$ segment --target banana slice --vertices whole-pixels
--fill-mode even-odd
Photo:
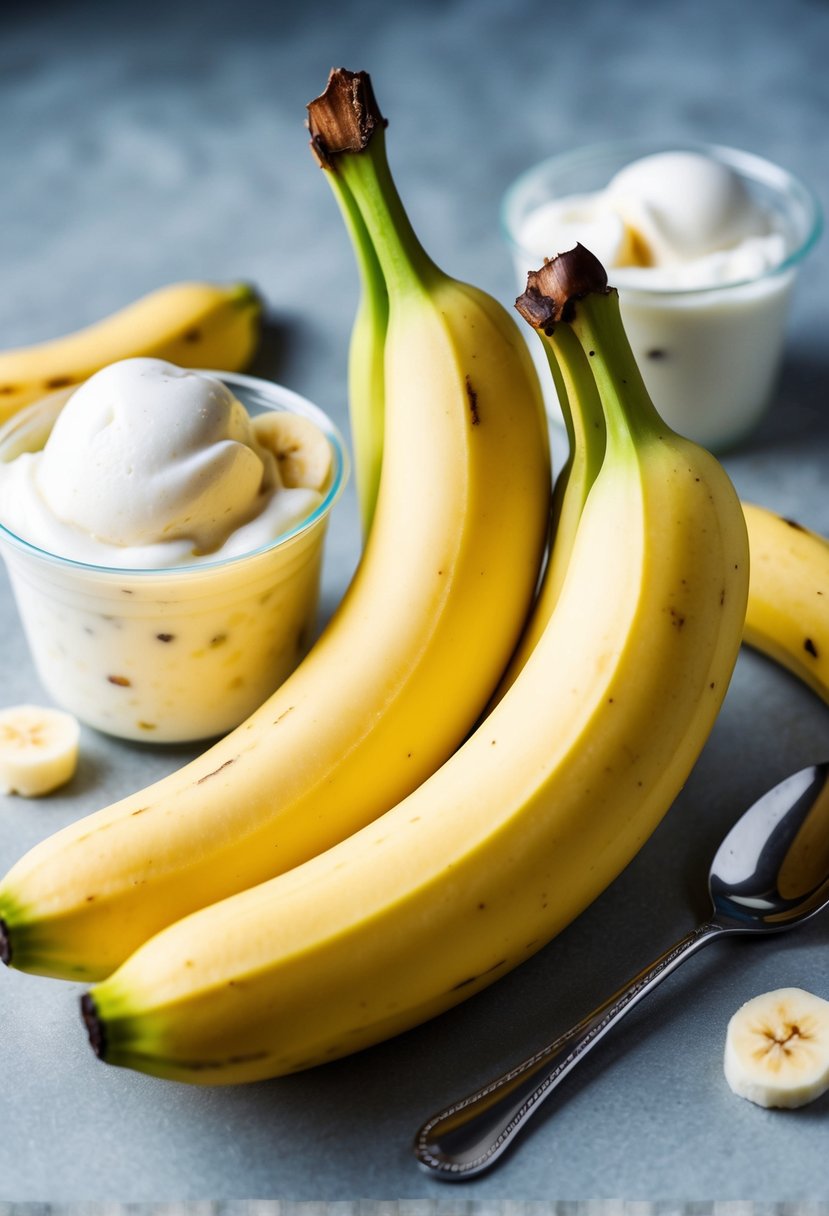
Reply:
[[[0,710],[0,792],[32,797],[48,793],[69,781],[77,768],[80,729],[77,720],[70,714],[56,709],[30,705],[20,705]]]
[[[323,491],[330,477],[333,460],[331,445],[322,430],[311,420],[301,415],[288,412],[274,411],[254,418],[254,427],[258,439],[275,453],[283,485],[289,488],[304,488]]]
[[[736,1094],[764,1107],[795,1108],[806,1104],[829,1090],[829,1002],[799,988],[789,987],[762,994],[745,1003],[732,1017],[727,1028],[724,1064],[726,1080]]]

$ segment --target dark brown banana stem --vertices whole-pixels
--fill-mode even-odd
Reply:
[[[333,160],[338,154],[346,152],[358,153],[364,150],[376,130],[387,125],[377,105],[369,75],[365,71],[353,72],[343,68],[331,69],[325,91],[308,104],[308,125],[311,135],[311,147],[322,168],[330,168]]]
[[[607,274],[601,262],[581,244],[577,244],[574,248],[545,261],[540,270],[528,272],[526,291],[516,300],[515,306],[523,318],[534,328],[550,332],[557,321],[569,322],[574,318],[576,302],[591,294],[609,294],[613,289],[608,287]]]

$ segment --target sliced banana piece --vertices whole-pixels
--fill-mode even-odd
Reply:
[[[32,797],[48,793],[69,781],[77,768],[80,730],[78,722],[71,714],[52,708],[33,705],[19,705],[0,710],[0,792]]]
[[[255,417],[254,427],[258,439],[275,453],[283,485],[289,488],[305,488],[323,491],[331,475],[333,460],[331,445],[322,430],[310,418],[289,412],[275,411]]]
[[[725,1079],[736,1094],[764,1107],[795,1108],[806,1104],[829,1089],[829,1002],[800,988],[788,987],[762,994],[745,1003],[731,1018],[727,1030],[724,1063]]]

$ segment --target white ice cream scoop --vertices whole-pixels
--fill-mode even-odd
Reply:
[[[766,235],[770,230],[770,216],[755,203],[739,176],[726,164],[697,152],[678,151],[656,153],[639,159],[626,166],[610,180],[604,199],[637,234],[655,265],[668,265],[691,261],[735,246],[754,237]]]
[[[59,416],[42,453],[36,476],[38,492],[55,517],[100,541],[119,546],[139,546],[186,537],[198,551],[209,552],[221,546],[229,534],[261,510],[264,495],[271,492],[278,478],[274,455],[256,441],[246,410],[220,381],[152,358],[132,358],[109,365],[76,390]]]

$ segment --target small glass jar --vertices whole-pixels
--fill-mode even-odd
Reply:
[[[677,431],[715,451],[724,451],[741,441],[757,426],[771,402],[783,351],[788,307],[798,267],[819,237],[822,224],[819,202],[809,188],[786,170],[754,154],[715,145],[684,141],[661,145],[634,139],[585,147],[547,159],[522,174],[506,192],[502,207],[502,228],[511,251],[520,291],[525,290],[527,273],[558,252],[555,231],[550,231],[547,248],[525,248],[521,240],[529,219],[551,201],[603,191],[617,172],[643,157],[660,152],[696,152],[731,168],[753,200],[772,215],[785,238],[786,253],[780,263],[752,278],[703,286],[685,287],[647,286],[647,269],[636,268],[635,276],[623,268],[608,270],[610,285],[618,287],[623,322],[640,370],[659,414]],[[537,337],[527,331],[553,421],[562,421],[544,352]],[[568,224],[568,246],[573,246],[572,230]],[[589,232],[582,242],[590,249]]]

